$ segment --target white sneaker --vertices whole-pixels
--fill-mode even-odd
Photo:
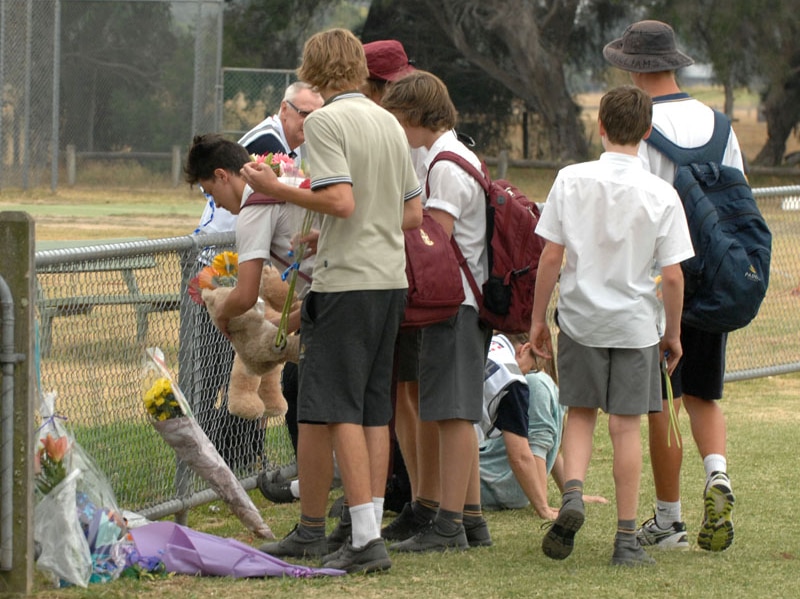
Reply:
[[[704,493],[704,517],[698,536],[698,544],[700,548],[710,551],[722,551],[726,549],[732,544],[734,537],[732,514],[735,499],[731,488],[730,481],[726,473],[722,472],[714,472],[708,480]]]
[[[636,535],[640,545],[664,549],[686,549],[689,547],[688,536],[686,530],[686,526],[684,522],[674,522],[669,528],[665,529],[659,527],[654,516],[643,523],[637,531]]]

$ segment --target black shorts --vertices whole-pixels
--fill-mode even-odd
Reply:
[[[694,328],[682,323],[681,330],[681,340],[683,355],[671,377],[672,389],[674,397],[678,397],[687,394],[707,400],[717,400],[722,398],[725,367],[727,333],[711,333]],[[667,398],[666,389],[662,379],[662,397]]]
[[[392,416],[391,390],[396,337],[404,311],[406,296],[406,289],[395,290],[353,291],[334,293],[310,292],[303,301],[301,315],[301,347],[299,363],[298,421],[306,423],[351,423],[366,426],[383,426],[388,424]]]

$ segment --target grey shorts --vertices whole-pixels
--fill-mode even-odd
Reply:
[[[351,423],[367,426],[383,426],[388,424],[392,416],[391,389],[396,336],[404,312],[406,289],[372,291],[354,291],[335,293],[310,292],[303,301],[301,315],[301,351],[299,363],[298,421],[306,423]]]
[[[583,346],[560,331],[558,335],[558,357],[559,399],[561,404],[568,407],[599,408],[608,414],[625,415],[640,415],[662,410],[660,383],[659,344],[645,348],[600,348]]]
[[[462,305],[457,315],[447,321],[425,327],[421,332],[419,368],[419,401],[420,419],[426,421],[461,419],[477,422],[482,418],[483,399],[484,367],[492,331],[479,323],[477,312],[474,308]]]

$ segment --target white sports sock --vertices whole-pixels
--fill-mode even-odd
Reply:
[[[295,479],[290,482],[290,491],[293,497],[298,498],[300,497],[299,484],[299,479]]]
[[[713,472],[727,472],[727,464],[725,456],[718,454],[710,454],[706,456],[703,459],[707,480]]]
[[[372,499],[375,519],[378,527],[380,529],[382,525],[383,514],[384,508],[384,497],[373,497]]]
[[[380,537],[380,529],[375,520],[373,502],[353,506],[349,507],[352,523],[352,547],[357,548],[363,547],[372,540]]]
[[[681,501],[669,502],[657,500],[656,505],[656,511],[655,515],[656,525],[663,530],[670,528],[674,523],[682,521],[681,505]]]

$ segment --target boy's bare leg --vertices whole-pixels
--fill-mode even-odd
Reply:
[[[418,381],[413,381],[397,382],[396,390],[395,431],[409,478],[411,489],[411,497],[412,501],[416,499],[418,491],[418,471],[417,438],[418,416]]]
[[[637,513],[639,486],[642,466],[642,453],[640,435],[640,425],[641,417],[637,415],[619,415],[611,414],[609,418],[608,428],[613,448],[613,471],[617,504],[618,520],[635,521]]]
[[[373,465],[369,454],[367,436],[371,437],[370,441],[375,445],[376,452],[388,457],[388,428],[385,435],[377,430],[385,427],[375,427],[368,434],[365,427],[351,423],[336,423],[328,425],[331,431],[334,450],[342,479],[346,498],[349,505],[352,522],[352,545],[356,548],[364,546],[370,541],[380,536],[380,530],[375,519],[372,499]],[[384,486],[388,462],[382,463]],[[382,450],[379,446],[384,439],[387,447]],[[376,462],[380,460],[381,455],[376,455]]]
[[[334,473],[332,443],[329,429],[327,425],[298,423],[298,446],[297,457],[300,494],[301,514],[317,518],[324,518],[326,514],[327,502]]]
[[[441,490],[440,508],[452,512],[462,512],[470,480],[473,470],[474,460],[477,455],[477,438],[472,423],[466,420],[458,419],[438,421],[440,449],[440,470]]]
[[[676,502],[680,500],[680,471],[682,464],[683,450],[674,437],[669,438],[669,407],[668,402],[664,400],[662,411],[650,413],[648,419],[649,451],[654,479],[655,490],[657,499],[666,502]],[[674,399],[675,409],[677,414],[681,403],[681,397]]]

